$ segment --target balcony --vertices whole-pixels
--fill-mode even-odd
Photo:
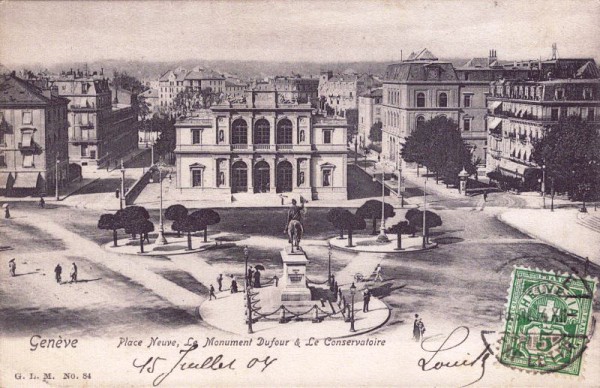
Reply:
[[[230,149],[228,145],[222,144],[180,144],[176,146],[175,151],[177,153],[197,153],[201,152],[224,153],[229,151]]]
[[[261,152],[268,151],[275,151],[276,147],[275,145],[269,144],[254,144],[254,150],[257,151],[263,151]]]
[[[246,151],[249,149],[249,145],[247,144],[232,144],[231,147],[231,151]]]
[[[20,142],[18,144],[18,149],[22,152],[34,152],[36,149],[37,148],[35,143],[33,141],[27,144],[24,144]]]
[[[276,147],[278,151],[292,151],[294,147],[294,145],[292,144],[277,144]]]

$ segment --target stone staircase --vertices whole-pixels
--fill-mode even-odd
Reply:
[[[280,194],[274,193],[236,193],[231,195],[231,202],[240,205],[247,204],[256,206],[256,204],[260,204],[265,207],[276,206],[282,206]],[[291,200],[288,195],[288,198],[284,198],[284,203],[288,206]]]
[[[600,233],[600,216],[591,214],[589,213],[578,213],[577,218],[578,218],[577,222],[581,225],[582,225],[590,229],[599,233]]]

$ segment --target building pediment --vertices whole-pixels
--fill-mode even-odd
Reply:
[[[206,167],[206,166],[200,163],[194,163],[189,166],[190,169],[205,169]]]

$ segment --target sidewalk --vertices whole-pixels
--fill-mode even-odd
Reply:
[[[578,222],[578,209],[556,209],[553,213],[549,210],[531,209],[514,209],[503,213],[498,216],[500,220],[533,237],[537,238],[558,249],[572,254],[584,259],[587,257],[593,263],[600,265],[600,233],[589,228],[583,225]]]

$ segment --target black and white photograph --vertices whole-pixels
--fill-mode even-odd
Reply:
[[[594,387],[600,383],[600,341],[598,337],[600,258],[600,0],[412,0],[32,1],[5,0],[0,5],[0,387]]]

